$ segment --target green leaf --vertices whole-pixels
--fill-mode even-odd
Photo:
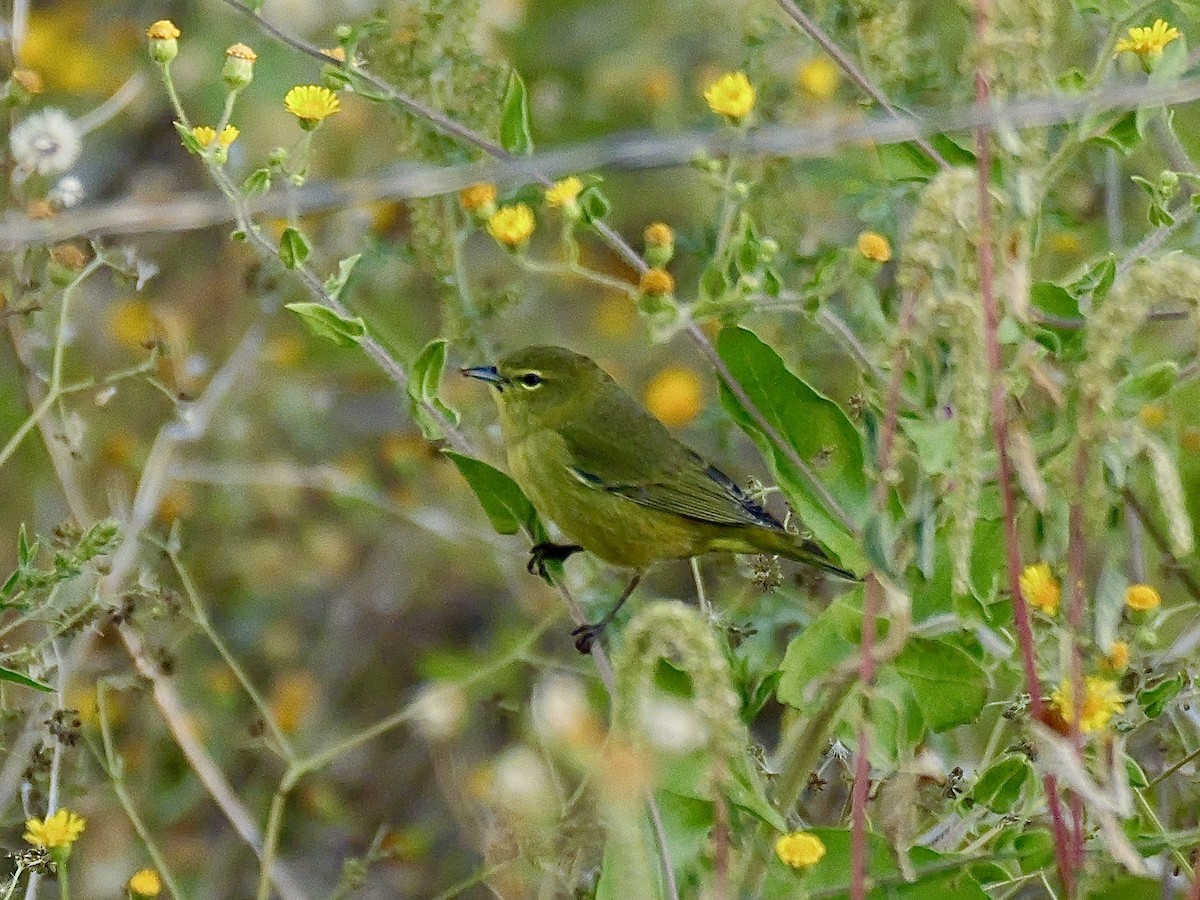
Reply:
[[[517,155],[529,155],[533,149],[533,142],[531,134],[527,92],[522,77],[513,69],[509,74],[502,100],[500,130],[501,144],[508,152]]]
[[[980,776],[971,792],[972,800],[998,813],[1007,813],[1015,804],[1019,798],[1022,790],[1033,774],[1029,761],[1023,755],[1013,755],[1002,759],[990,767]]]
[[[180,137],[183,145],[188,151],[198,156],[203,155],[204,149],[190,129],[186,127],[178,121],[174,121],[173,125]]]
[[[780,667],[781,675],[777,691],[780,702],[799,708],[808,706],[807,688],[813,681],[835,669],[856,651],[861,640],[863,591],[860,587],[848,595],[838,598],[789,643]]]
[[[525,529],[537,540],[544,540],[545,533],[534,508],[519,486],[511,477],[485,462],[444,448],[443,453],[453,462],[474,492],[495,530],[500,534],[511,535]]]
[[[329,276],[324,285],[326,293],[335,299],[339,298],[355,267],[363,255],[359,253],[345,258],[339,261],[337,274]]]
[[[279,250],[279,256],[285,267],[292,269],[303,264],[310,254],[311,246],[305,236],[298,229],[288,226],[282,234]]]
[[[243,183],[242,190],[247,199],[266,193],[271,189],[272,175],[270,168],[258,168],[248,176]]]
[[[981,712],[987,697],[987,674],[978,661],[961,649],[943,640],[912,637],[893,664],[896,670],[911,686],[928,725],[932,731],[939,732],[974,721]]]
[[[324,338],[341,347],[350,347],[361,342],[367,333],[366,325],[361,317],[345,318],[321,304],[313,302],[295,302],[284,306],[300,317],[308,328],[316,335]]]
[[[739,327],[725,327],[717,339],[717,350],[731,373],[763,416],[792,447],[859,529],[864,525],[871,505],[871,491],[865,473],[863,439],[842,409],[789,370],[774,350],[749,331]],[[812,484],[763,431],[728,388],[721,385],[722,404],[741,428],[756,442],[804,525],[850,569],[861,569],[866,561],[857,541],[825,503]]]
[[[54,688],[20,673],[0,666],[0,681],[5,681],[18,684],[45,692],[54,692]]]
[[[443,402],[439,396],[441,380],[445,365],[447,341],[443,339],[435,339],[425,346],[413,363],[408,389],[414,415],[427,440],[439,440],[445,437],[438,423],[430,413],[428,407],[433,407],[454,425],[458,424],[460,418],[458,412]]]
[[[1125,377],[1117,386],[1118,404],[1121,410],[1130,413],[1135,413],[1145,404],[1161,398],[1171,391],[1178,381],[1179,367],[1177,363],[1168,360],[1151,364]]]
[[[589,185],[582,190],[577,199],[581,212],[581,217],[585,223],[591,225],[607,216],[611,208],[611,204],[597,182]]]
[[[1130,111],[1125,113],[1107,114],[1096,122],[1084,122],[1081,127],[1092,134],[1089,140],[1115,149],[1125,155],[1130,153],[1142,142],[1142,136],[1139,132],[1136,112]]]
[[[1152,719],[1160,716],[1169,702],[1179,694],[1183,686],[1183,679],[1179,676],[1162,680],[1138,692],[1137,699],[1147,717]]]

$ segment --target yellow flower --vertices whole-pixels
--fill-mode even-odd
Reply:
[[[321,48],[320,52],[324,55],[338,62],[345,62],[347,58],[345,49],[340,46],[332,48]]]
[[[147,29],[146,34],[149,41],[149,54],[154,61],[162,65],[167,65],[174,59],[178,51],[178,39],[181,33],[179,29],[169,20],[164,19],[154,23]]]
[[[1102,670],[1117,673],[1123,672],[1129,666],[1130,652],[1128,642],[1117,640],[1110,645],[1107,655],[1101,662],[1100,666]]]
[[[236,43],[225,50],[227,57],[231,57],[254,62],[257,58],[256,53],[249,47],[242,43]],[[146,872],[152,870],[142,870]]]
[[[1162,601],[1159,592],[1152,586],[1145,584],[1133,584],[1127,590],[1125,600],[1127,606],[1131,609],[1138,611],[1147,611],[1152,610],[1160,606]]]
[[[1080,727],[1083,732],[1090,733],[1104,728],[1115,714],[1119,714],[1124,711],[1125,699],[1114,681],[1106,678],[1090,676],[1085,679],[1085,693],[1080,718]],[[1072,723],[1074,714],[1072,698],[1072,687],[1070,681],[1064,681],[1051,695],[1050,702],[1061,718],[1068,726]]]
[[[1115,46],[1114,55],[1118,55],[1123,52],[1131,52],[1142,58],[1144,68],[1147,63],[1155,60],[1161,56],[1165,47],[1182,35],[1177,28],[1170,26],[1163,19],[1157,19],[1152,26],[1134,27],[1129,28],[1127,37],[1120,40]]]
[[[290,89],[285,96],[284,101],[285,109],[299,119],[302,125],[312,127],[340,110],[340,100],[334,93],[324,86],[316,85],[299,85]]]
[[[1029,604],[1036,607],[1051,616],[1056,615],[1059,607],[1061,592],[1060,585],[1054,577],[1048,564],[1043,561],[1026,567],[1020,575],[1019,584],[1021,592]]]
[[[819,56],[800,63],[796,71],[796,79],[801,89],[814,98],[820,100],[825,100],[834,94],[837,88],[840,76],[839,70],[836,64],[826,56]]]
[[[524,244],[533,233],[535,224],[533,213],[525,202],[502,207],[489,217],[486,226],[489,233],[495,240],[509,247],[517,247]]]
[[[575,176],[571,176],[557,182],[545,192],[546,201],[552,207],[572,207],[583,188],[582,180]]]
[[[459,196],[462,207],[469,212],[475,212],[495,203],[497,195],[496,185],[486,182],[480,182],[469,186],[461,191]]]
[[[209,148],[215,140],[220,147],[227,148],[236,140],[240,133],[234,125],[226,125],[219,136],[211,126],[195,126],[192,130],[192,134],[203,148]]]
[[[653,296],[669,295],[674,292],[675,285],[673,277],[665,269],[651,268],[642,274],[639,285],[639,289],[642,294]]]
[[[754,107],[756,94],[745,73],[740,71],[723,75],[710,84],[704,93],[704,97],[711,110],[736,122],[744,118]]]
[[[663,247],[672,246],[674,242],[674,232],[667,224],[660,222],[655,222],[648,226],[645,230],[643,235],[645,243],[648,247]]]
[[[870,231],[861,232],[857,239],[857,247],[861,255],[867,259],[877,262],[884,263],[890,260],[892,256],[892,252],[890,244],[886,237],[876,232]]]
[[[822,859],[826,853],[826,847],[819,837],[809,832],[794,832],[780,837],[776,842],[775,847],[776,854],[783,863],[793,868],[800,869],[807,869],[814,865]]]
[[[1167,412],[1161,404],[1149,403],[1142,406],[1139,411],[1138,416],[1140,421],[1143,426],[1149,429],[1158,429],[1167,421]]]
[[[181,35],[180,31],[171,20],[164,19],[155,22],[147,29],[146,34],[147,38],[151,40],[169,40],[178,39]]]
[[[700,411],[703,401],[703,392],[700,378],[692,369],[680,367],[668,367],[656,374],[647,385],[644,397],[646,407],[662,422],[670,426],[682,426],[693,420]]]
[[[83,832],[86,822],[83,818],[65,808],[61,808],[44,820],[33,818],[26,821],[25,826],[24,840],[33,846],[47,849],[70,848]]]
[[[162,889],[162,882],[156,870],[149,868],[145,868],[135,873],[130,879],[128,883],[129,892],[140,898],[145,898],[149,900],[158,896]]]

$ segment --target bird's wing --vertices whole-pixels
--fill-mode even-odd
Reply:
[[[782,531],[783,526],[724,473],[672,437],[665,427],[647,414],[635,422],[612,421],[630,415],[623,410],[624,415],[609,416],[603,428],[590,427],[585,436],[571,429],[562,432],[571,455],[571,472],[578,480],[591,487],[624,497],[645,507],[672,513],[702,522],[727,525],[752,525]]]

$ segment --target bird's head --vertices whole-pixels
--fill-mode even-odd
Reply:
[[[536,428],[555,427],[581,416],[586,416],[593,400],[615,385],[607,374],[589,358],[561,347],[545,346],[531,346],[507,354],[494,366],[482,366],[462,369],[462,374],[490,383],[506,429],[512,428],[519,432]]]

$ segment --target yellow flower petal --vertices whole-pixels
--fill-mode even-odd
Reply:
[[[745,73],[740,71],[723,75],[710,84],[703,94],[711,110],[734,121],[740,121],[753,109],[756,98],[756,92]]]
[[[303,122],[313,123],[321,121],[340,110],[340,101],[337,95],[324,86],[316,85],[299,85],[290,89],[285,96],[284,101],[285,109]]]

